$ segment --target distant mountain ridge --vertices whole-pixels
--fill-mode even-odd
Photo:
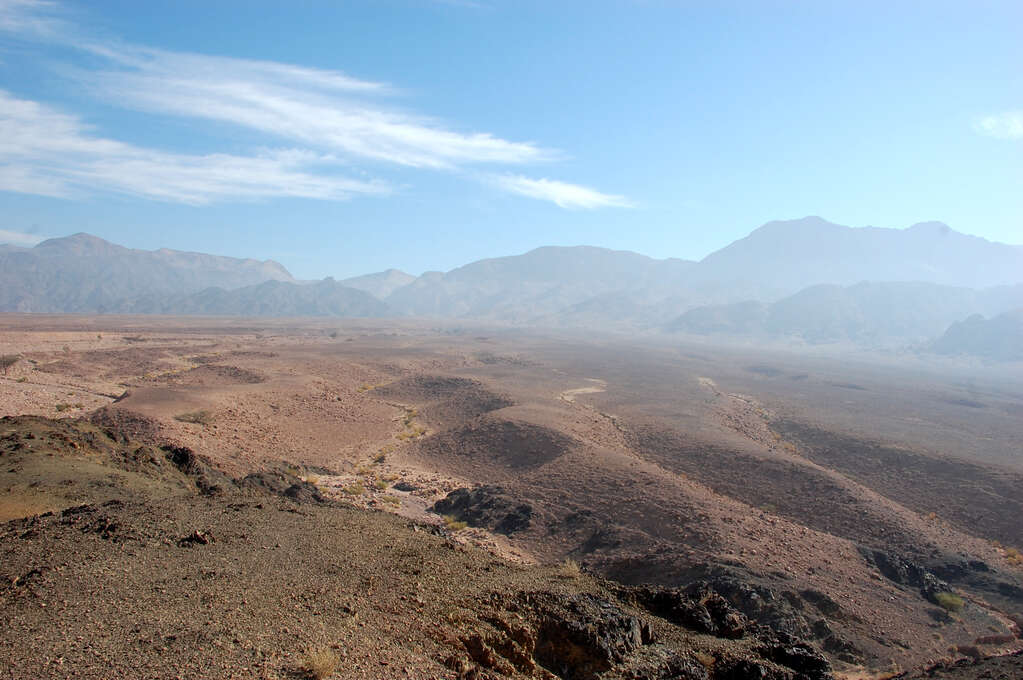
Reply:
[[[803,288],[819,284],[850,285],[862,282],[912,281],[959,287],[982,288],[1023,283],[1023,246],[1007,245],[960,233],[940,222],[924,222],[902,230],[872,227],[852,228],[830,223],[816,216],[797,220],[769,222],[747,236],[707,256],[696,267],[694,285],[730,283],[736,288],[742,281],[754,282],[764,289],[764,296],[747,296],[762,299],[791,294]]]
[[[795,338],[811,343],[851,342],[864,345],[884,345],[925,342],[939,335],[952,324],[973,314],[995,314],[1023,306],[1023,285],[994,287],[980,290],[914,282],[863,283],[851,286],[819,285],[809,287],[774,303],[747,301],[725,305],[702,306],[687,311],[665,325],[666,331],[711,336],[741,336],[754,339],[779,338]]]
[[[391,314],[387,305],[367,292],[346,286],[328,278],[320,281],[303,284],[273,280],[232,290],[209,288],[189,295],[175,296],[150,296],[125,301],[117,311],[138,314],[296,317],[383,317]]]
[[[409,284],[414,281],[417,277],[394,268],[384,271],[350,278],[341,281],[342,285],[369,293],[379,299],[385,299],[396,290]]]
[[[270,280],[294,282],[292,275],[279,263],[162,249],[151,251],[129,249],[88,234],[80,233],[71,236],[44,241],[32,248],[8,247],[0,251],[0,311],[18,312],[79,313],[99,313],[116,311],[129,296],[186,294],[212,287],[234,289]]]
[[[84,234],[46,241],[31,249],[0,245],[0,311],[101,313],[106,312],[264,316],[411,316],[475,320],[521,325],[677,332],[745,339],[795,338],[808,342],[852,342],[869,345],[930,342],[954,323],[976,314],[996,316],[1023,304],[1023,246],[1008,245],[962,234],[941,223],[923,222],[907,229],[849,228],[813,216],[795,220],[770,222],[701,260],[655,259],[638,253],[587,246],[546,246],[518,255],[480,260],[446,272],[427,272],[418,277],[393,269],[337,281],[297,282],[281,264],[168,250],[136,251]]]
[[[1021,308],[1008,311],[989,319],[977,314],[949,327],[944,334],[932,344],[931,349],[937,353],[949,355],[972,355],[1002,361],[1023,361],[1023,305]]]

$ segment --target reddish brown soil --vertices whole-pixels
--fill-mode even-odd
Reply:
[[[966,384],[959,374],[799,356],[693,348],[493,331],[462,332],[409,325],[385,326],[195,320],[84,319],[7,317],[0,329],[0,342],[25,357],[0,384],[0,413],[86,417],[154,446],[169,443],[191,447],[233,478],[257,471],[284,470],[306,477],[339,502],[441,523],[427,508],[456,488],[498,484],[505,499],[530,508],[529,525],[504,535],[482,526],[455,532],[454,539],[484,545],[494,554],[552,565],[568,558],[622,582],[675,586],[706,577],[751,618],[816,641],[843,673],[915,668],[974,649],[987,656],[1021,648],[1011,618],[1023,611],[1023,570],[1010,549],[1023,543],[1016,518],[1023,503],[1022,392],[1012,376],[978,373]],[[912,573],[938,579],[965,601],[951,616],[927,598]],[[44,506],[23,481],[11,480],[22,515]],[[56,400],[69,391],[84,395],[81,407],[57,412]]]

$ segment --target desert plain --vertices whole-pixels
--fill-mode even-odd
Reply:
[[[1023,677],[1023,390],[1018,368],[1000,364],[690,342],[681,340],[408,321],[20,315],[0,315],[0,353],[19,357],[0,380],[0,597],[5,619],[0,645],[0,678],[84,677],[743,678]]]

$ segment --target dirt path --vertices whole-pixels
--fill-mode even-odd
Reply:
[[[603,380],[592,378],[586,378],[597,385],[586,386],[567,390],[560,393],[560,399],[571,403],[575,401],[575,397],[579,395],[605,392],[607,383]]]

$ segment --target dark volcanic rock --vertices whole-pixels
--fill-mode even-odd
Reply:
[[[937,603],[937,595],[941,593],[952,592],[951,586],[921,566],[892,553],[879,550],[870,550],[861,548],[861,554],[876,566],[885,577],[898,584],[919,588],[921,596],[933,603]]]
[[[196,487],[205,495],[215,495],[223,493],[225,489],[233,485],[233,481],[226,475],[215,469],[207,459],[194,453],[190,448],[166,445],[161,448],[164,452],[167,459],[177,467],[186,475],[194,480]]]
[[[794,670],[803,677],[813,680],[827,680],[832,678],[830,663],[822,654],[809,645],[786,635],[779,635],[779,641],[769,645],[762,651],[763,655],[778,664]]]
[[[748,620],[706,582],[701,581],[689,585],[684,589],[674,589],[645,586],[628,589],[623,595],[648,611],[671,622],[697,632],[733,639],[743,638],[749,624]]]
[[[500,487],[488,485],[473,489],[461,488],[451,492],[444,498],[436,502],[432,508],[433,512],[444,515],[452,515],[472,526],[485,528],[502,534],[509,535],[529,528],[533,514],[533,509],[531,505],[519,502],[508,494]]]
[[[652,638],[650,631],[639,619],[628,614],[615,604],[588,594],[567,596],[542,593],[526,595],[525,600],[539,615],[538,635],[534,657],[538,663],[560,677],[575,680],[589,680],[610,669]]]

